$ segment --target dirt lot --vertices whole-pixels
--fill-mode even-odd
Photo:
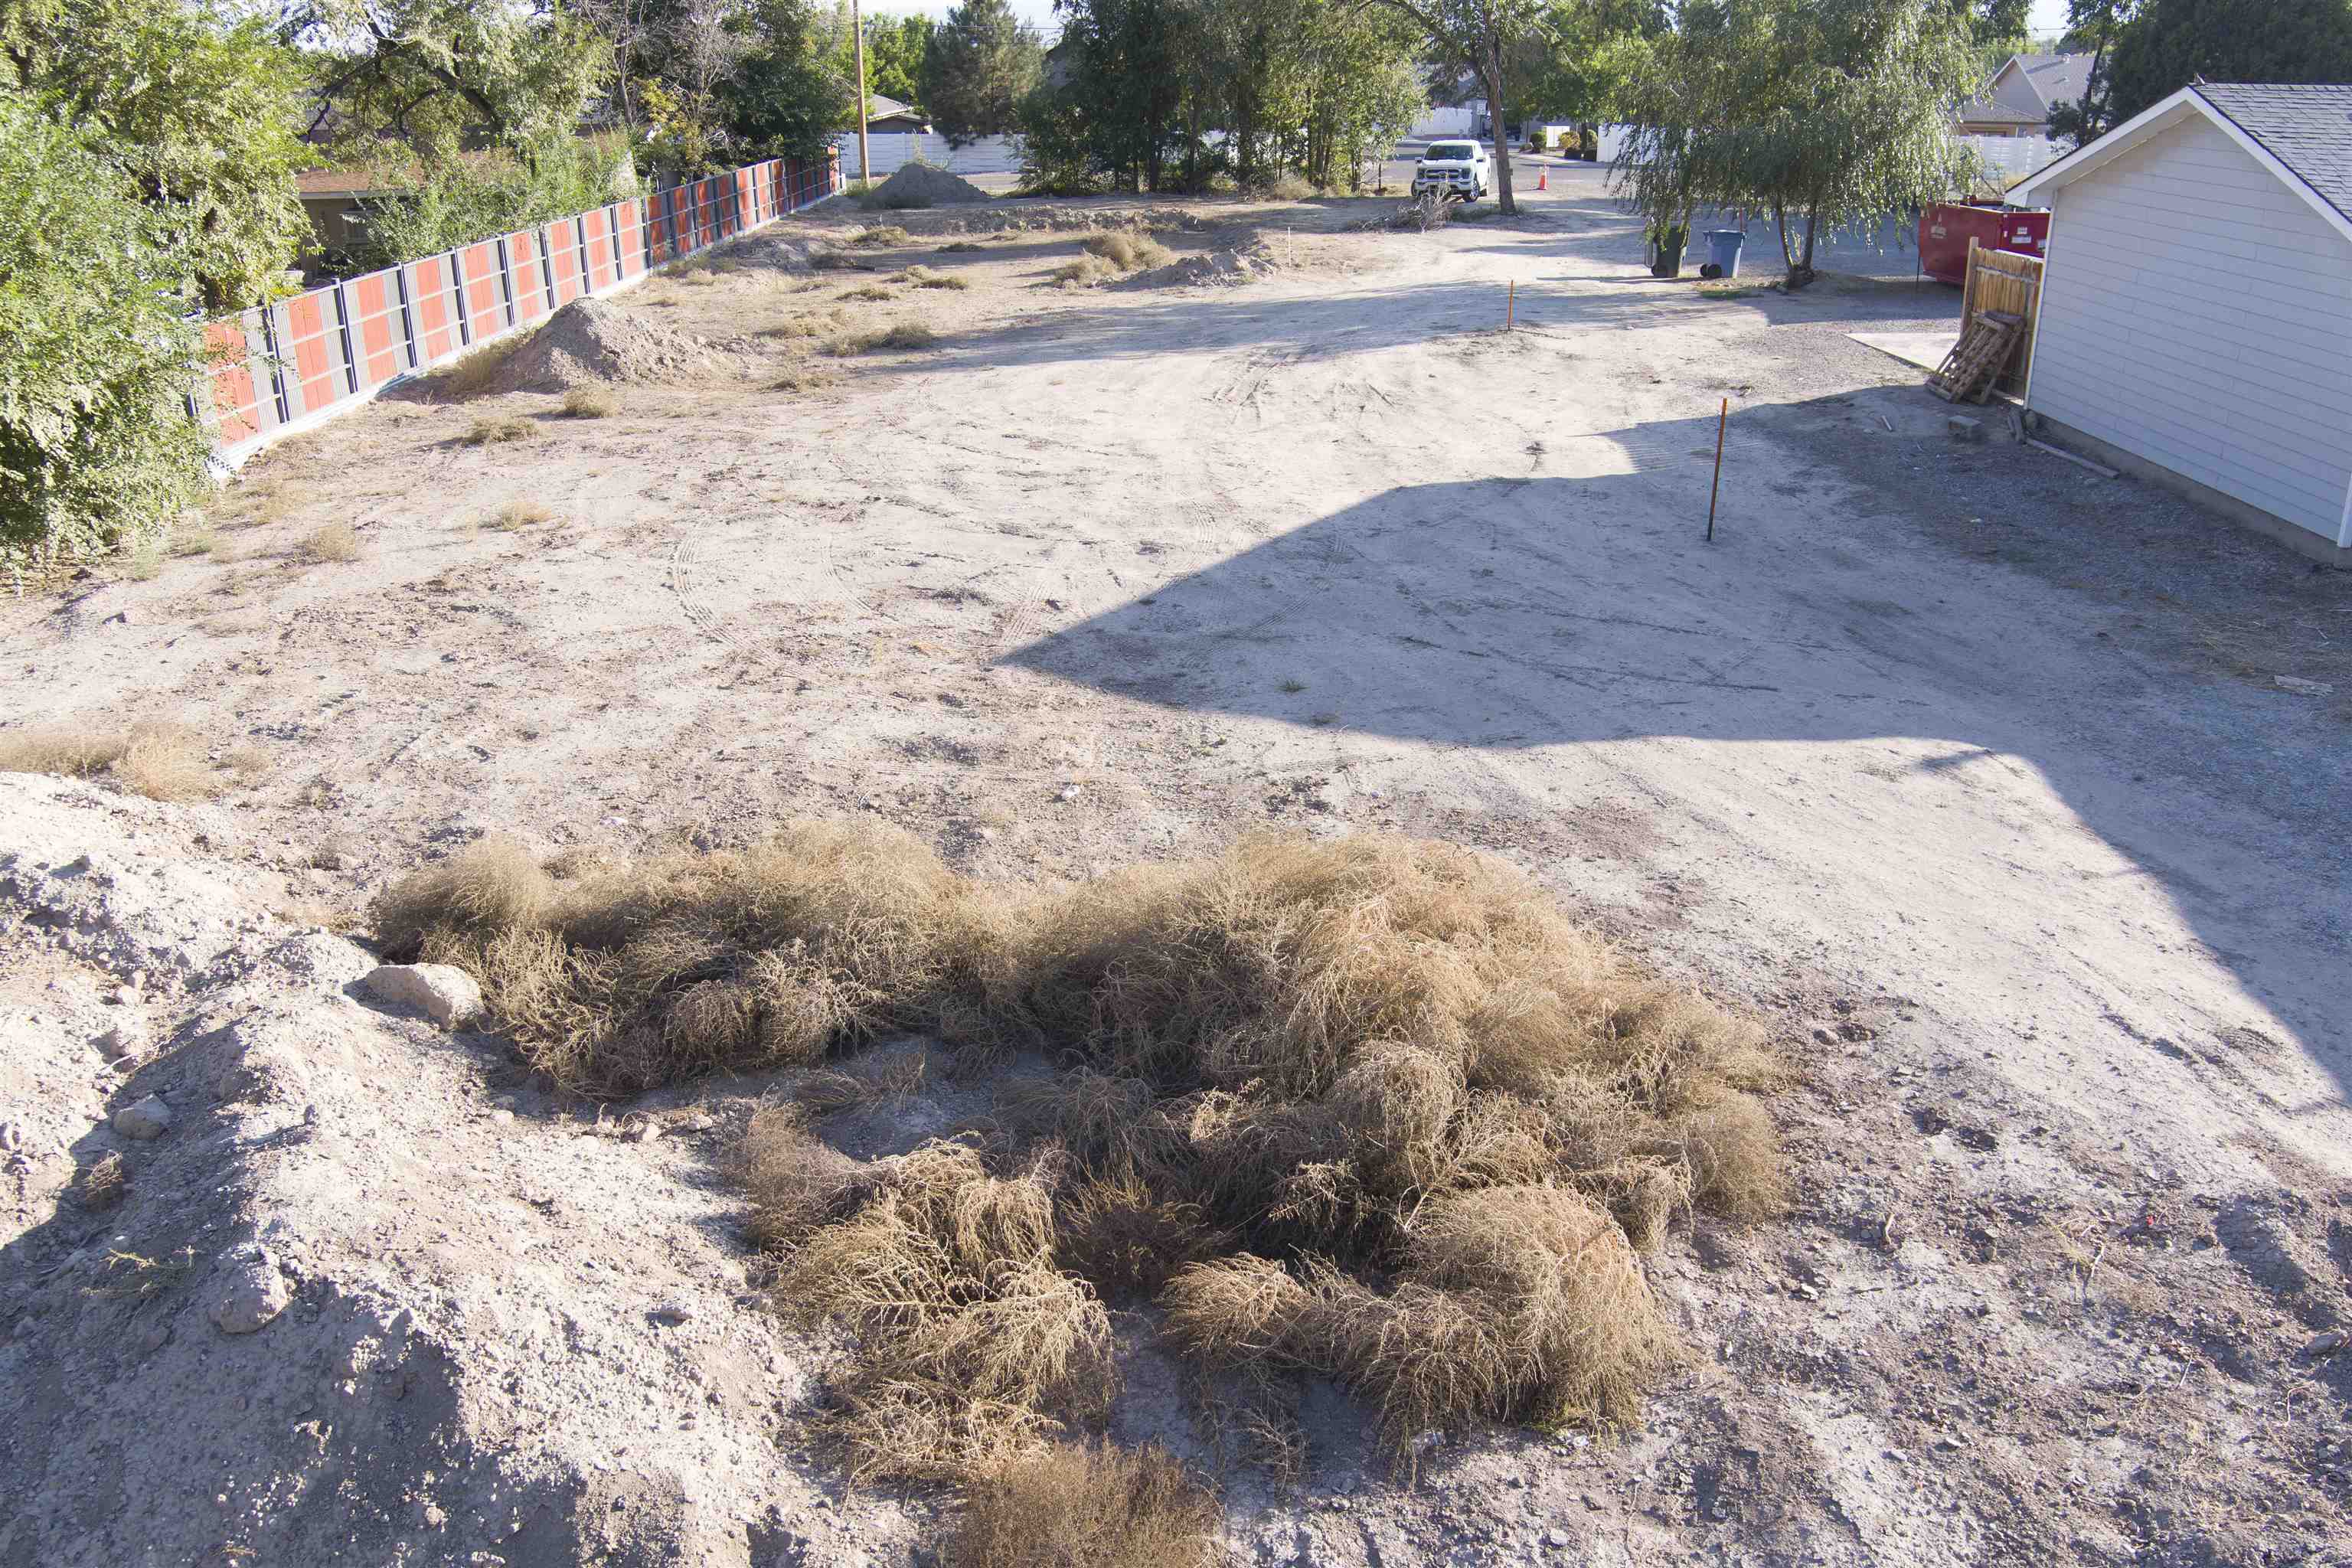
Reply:
[[[1068,203],[905,213],[906,243],[856,247],[873,272],[743,264],[655,280],[619,302],[717,346],[725,367],[684,384],[622,386],[613,416],[567,418],[556,395],[400,395],[259,458],[223,501],[215,552],[0,608],[0,710],[10,725],[173,719],[267,761],[214,806],[129,814],[167,860],[200,860],[256,922],[346,925],[384,880],[489,829],[550,850],[741,843],[785,815],[876,812],[915,829],[961,868],[1038,879],[1216,846],[1244,826],[1402,829],[1507,855],[1657,964],[1768,1016],[1804,1076],[1774,1107],[1798,1157],[1800,1203],[1786,1225],[1679,1236],[1653,1268],[1703,1356],[1620,1438],[1499,1433],[1441,1447],[1414,1489],[1386,1479],[1338,1394],[1318,1405],[1303,1485],[1228,1478],[1229,1537],[1264,1563],[2352,1563],[2352,1354],[2331,1355],[2352,1265],[2347,833],[2352,816],[2352,577],[2323,573],[2168,496],[2006,443],[1954,446],[1915,373],[1843,336],[1950,321],[1952,291],[1836,279],[1796,300],[1654,282],[1590,172],[1560,172],[1527,216],[1420,234],[1349,231],[1390,204],[1198,205],[1162,239],[1186,256],[1254,245],[1253,281],[1190,287],[1055,287],[1076,247]],[[792,1447],[779,1478],[731,1449],[724,1498],[678,1503],[741,1552],[634,1545],[614,1562],[904,1562],[933,1503],[839,1490]],[[0,954],[0,1008],[15,1040],[0,1120],[32,1127],[99,1114],[88,1046],[110,960],[37,948],[19,931]],[[123,1415],[78,1399],[25,1284],[13,1302],[5,1468],[70,1494],[86,1462],[40,1435]],[[454,1197],[381,1270],[463,1296],[503,1245]],[[45,1279],[104,1240],[21,1173],[9,1272]],[[105,1539],[89,1510],[0,1507],[0,1563],[130,1560],[58,1542]],[[679,1190],[677,1280],[733,1270],[708,1168],[665,1154]],[[830,356],[818,344],[907,321],[933,329],[931,346]],[[184,1496],[149,1500],[162,1563],[206,1532]],[[450,1169],[499,1163],[502,1123],[451,1133]],[[1730,400],[1715,542],[1704,542],[1719,403]],[[1130,1396],[1119,1420],[1181,1444],[1182,1422]],[[791,237],[845,240],[861,217],[793,223]],[[337,523],[356,531],[355,560],[302,546]],[[466,1561],[428,1543],[336,1561]],[[523,420],[527,438],[466,445],[492,416]],[[766,1328],[713,1373],[766,1364]],[[889,281],[916,264],[970,286]]]

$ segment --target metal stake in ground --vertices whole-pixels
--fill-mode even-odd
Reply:
[[[1718,426],[1718,440],[1716,451],[1714,478],[1710,494],[1710,503],[1706,539],[1711,543],[1714,535],[1717,501],[1719,491],[1721,464],[1725,426],[1727,422],[1727,396],[1723,399]]]
[[[1506,328],[1507,331],[1513,330],[1515,321],[1516,280],[1512,279],[1509,283],[1507,298],[1507,318]]]

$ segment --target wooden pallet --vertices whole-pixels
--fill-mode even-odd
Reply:
[[[1928,382],[1929,390],[1948,401],[1984,403],[2014,350],[2023,321],[2022,316],[2000,311],[1979,311],[1969,322],[1966,331]]]

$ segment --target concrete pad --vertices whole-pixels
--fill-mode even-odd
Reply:
[[[1931,372],[1938,369],[1958,341],[1958,331],[1913,331],[1858,332],[1846,334],[1853,341]]]

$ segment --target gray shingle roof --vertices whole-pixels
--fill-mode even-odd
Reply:
[[[2352,222],[2352,85],[2291,85],[2198,84],[2193,90],[2305,182],[2340,214]]]
[[[2053,108],[2062,103],[2081,101],[2087,90],[2091,69],[2095,57],[2088,52],[2053,55],[2027,55],[2019,57],[2028,79],[2045,104]]]

